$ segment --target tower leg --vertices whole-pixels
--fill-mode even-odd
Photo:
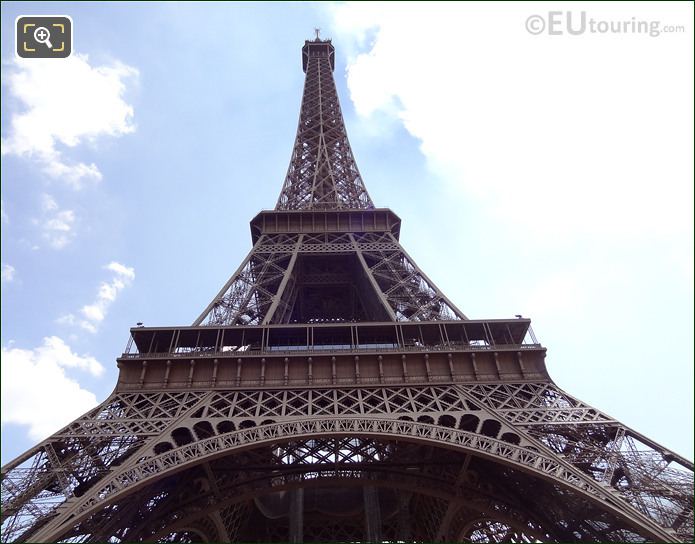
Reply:
[[[398,500],[397,522],[398,532],[398,539],[401,541],[408,542],[412,540],[412,536],[410,512],[409,508],[411,497],[410,493],[404,493],[399,495]]]
[[[380,506],[378,496],[378,491],[374,486],[366,485],[363,489],[365,516],[365,526],[366,540],[369,542],[381,542],[381,517]]]
[[[304,488],[298,488],[290,491],[289,498],[289,542],[294,543],[299,543],[303,542],[303,524],[304,502]]]

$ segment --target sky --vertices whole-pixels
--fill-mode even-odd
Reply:
[[[274,208],[289,162],[302,94],[301,47],[318,26],[337,48],[335,77],[351,144],[368,191],[378,207],[390,207],[402,218],[401,243],[422,269],[470,319],[530,317],[536,334],[548,351],[547,368],[558,386],[690,460],[693,456],[693,3],[567,3],[207,3],[5,2],[1,3],[2,133],[2,464],[107,398],[117,381],[116,357],[123,352],[131,326],[189,326],[251,249],[248,221],[260,210]],[[74,54],[65,60],[17,60],[14,55],[14,18],[32,14],[70,14],[74,27]]]

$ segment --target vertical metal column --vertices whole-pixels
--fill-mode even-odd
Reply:
[[[365,516],[365,537],[368,542],[381,542],[381,514],[377,488],[366,484],[363,488],[363,492]]]
[[[294,543],[299,543],[303,542],[303,523],[304,501],[304,488],[298,488],[290,491],[289,494],[289,542]]]
[[[400,493],[398,496],[397,522],[398,540],[401,541],[407,542],[412,540],[412,535],[411,520],[409,506],[412,495],[409,493]]]

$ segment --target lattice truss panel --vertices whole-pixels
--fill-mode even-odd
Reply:
[[[146,395],[120,395],[112,397],[13,462],[10,469],[2,467],[2,541],[23,540],[26,532],[53,515],[56,509],[69,497],[79,497],[112,469],[122,464],[152,437],[159,435],[178,417],[199,402],[206,394],[200,392],[160,393]]]
[[[284,250],[270,251],[263,246],[264,236],[257,243],[242,264],[201,316],[194,324],[219,325],[258,325],[262,323],[270,308],[290,265],[292,253]],[[292,248],[296,246],[296,239]]]
[[[313,56],[309,58],[296,138],[288,171],[276,208],[280,210],[315,209],[365,209],[374,207],[362,180],[350,147],[342,115],[329,58],[325,56]]]
[[[564,533],[560,532],[555,537],[543,528],[538,521],[530,521],[526,519],[519,519],[523,509],[511,511],[508,505],[496,504],[490,513],[481,514],[480,510],[473,509],[469,506],[463,506],[455,510],[448,508],[445,515],[449,521],[445,528],[449,531],[447,540],[467,542],[510,542],[514,543],[543,542],[556,540]],[[448,534],[442,532],[440,527],[438,534],[442,536]],[[568,541],[576,540],[576,536],[567,538]],[[558,509],[552,505],[550,505],[551,511]],[[615,528],[611,531],[614,534],[618,533]],[[585,527],[584,532],[590,533]]]
[[[381,302],[387,315],[397,321],[459,320],[466,318],[414,263],[390,232],[355,234],[348,233],[288,234],[262,235],[243,263],[193,325],[253,325],[288,322],[297,301],[297,259],[314,255],[353,255],[358,259],[364,276],[370,278],[372,287],[378,290],[373,297]],[[348,280],[355,286],[359,285],[359,278],[353,276]]]
[[[314,523],[305,523],[303,542],[360,542],[364,540],[364,529],[361,520],[346,522],[324,520],[319,520]],[[267,542],[280,542],[287,541],[288,529],[288,525],[286,524],[274,524],[267,532]]]
[[[551,384],[480,384],[469,388],[470,394],[492,408],[507,420],[525,428],[528,434],[597,480],[619,491],[621,496],[646,516],[688,538],[693,534],[693,464],[649,441],[617,422],[603,423],[604,416],[597,410],[574,399]]]
[[[393,312],[397,321],[428,321],[465,319],[465,317],[424,274],[399,244],[399,247],[390,249],[365,247],[361,252],[370,274],[375,280]],[[386,233],[393,243],[398,244],[392,234]]]
[[[513,528],[517,533],[553,541],[569,533],[553,526],[552,518],[574,527],[580,539],[598,541],[628,534],[620,522],[568,491],[555,490],[552,485],[534,481],[520,472],[454,452],[415,444],[348,437],[291,441],[203,462],[183,472],[158,481],[118,502],[107,506],[73,527],[62,537],[71,541],[252,541],[287,540],[287,504],[282,502],[282,495],[293,488],[303,485],[305,497],[313,495],[313,500],[305,500],[305,541],[334,541],[348,534],[355,541],[364,541],[363,507],[354,485],[376,486],[381,510],[383,539],[410,541],[455,540],[461,529],[457,523],[461,520],[479,519],[481,515]],[[526,508],[528,487],[533,486],[542,497],[534,507]],[[260,517],[249,509],[249,497],[266,504],[261,510],[270,518]],[[540,523],[550,528],[546,534],[534,529]],[[552,506],[554,502],[571,506],[572,511]],[[331,538],[321,526],[330,526],[335,532]],[[555,518],[543,517],[546,507]],[[603,527],[601,531],[592,530],[592,524]],[[536,520],[534,525],[525,520]]]
[[[23,541],[33,536],[80,540],[179,538],[233,539],[245,522],[249,500],[273,486],[289,486],[344,478],[363,479],[366,469],[378,471],[376,485],[395,488],[410,477],[437,480],[431,495],[446,502],[413,496],[413,501],[427,501],[412,511],[410,532],[421,540],[462,539],[479,542],[501,533],[516,541],[541,540],[692,540],[693,465],[656,445],[548,383],[487,384],[290,390],[119,393],[2,469],[2,541]],[[483,494],[498,493],[492,503],[478,496],[465,499],[472,486]],[[475,516],[461,509],[475,499]],[[456,461],[448,460],[441,447],[455,452]],[[409,489],[417,493],[424,484],[415,482]],[[394,519],[385,517],[383,532]],[[423,443],[434,449],[423,453]],[[503,498],[519,496],[518,503]],[[441,491],[452,485],[449,496]],[[209,503],[198,500],[209,495]]]

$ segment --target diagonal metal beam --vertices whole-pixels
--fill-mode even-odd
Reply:
[[[281,300],[284,294],[289,280],[293,273],[300,247],[304,239],[304,235],[299,235],[294,246],[289,263],[284,273],[283,278],[277,291],[273,297],[273,301],[271,306],[264,318],[262,324],[265,325],[271,323],[274,317]]]
[[[224,298],[224,296],[254,255],[255,249],[262,244],[264,240],[264,236],[260,236],[256,243],[234,273],[223,286],[218,293],[193,323],[192,326],[199,326],[210,313],[217,303]]]
[[[393,309],[389,303],[386,296],[381,289],[374,277],[362,254],[362,251],[353,234],[350,232],[349,237],[365,275],[368,279],[374,291],[377,295],[381,304],[381,305],[392,321],[396,322],[397,318]]]

